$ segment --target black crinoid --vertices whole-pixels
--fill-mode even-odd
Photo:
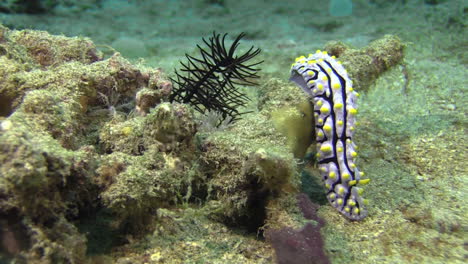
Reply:
[[[188,63],[181,62],[182,66],[181,73],[176,71],[176,79],[172,79],[174,86],[173,91],[170,97],[171,102],[176,102],[190,104],[198,111],[202,113],[217,112],[222,118],[217,125],[226,120],[230,122],[237,120],[242,113],[237,109],[241,106],[245,106],[246,102],[250,99],[235,86],[240,85],[257,85],[253,80],[260,77],[257,74],[259,70],[255,66],[263,62],[250,63],[250,60],[259,54],[261,50],[252,46],[248,51],[240,55],[235,54],[241,39],[246,34],[242,33],[237,36],[230,47],[226,47],[225,41],[227,34],[222,35],[214,33],[207,41],[204,37],[203,41],[208,47],[203,49],[199,44],[197,46],[200,52],[201,58],[196,58],[187,54]]]

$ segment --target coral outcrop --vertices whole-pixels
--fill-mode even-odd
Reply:
[[[358,91],[366,91],[373,82],[384,72],[394,66],[402,62],[404,55],[405,44],[396,36],[392,35],[387,35],[382,38],[372,42],[366,47],[362,49],[353,49],[341,42],[333,41],[326,44],[324,48],[331,55],[336,56],[339,60],[343,61],[343,65],[348,71],[354,87]]]
[[[148,238],[163,252],[160,242],[185,233],[184,228],[171,231],[178,219],[188,217],[201,221],[200,225],[210,225],[218,229],[224,224],[244,228],[250,232],[256,232],[275,214],[267,208],[269,204],[283,204],[277,198],[293,196],[299,184],[296,161],[288,148],[287,141],[266,117],[270,114],[250,115],[229,130],[197,134],[197,122],[190,106],[166,102],[173,87],[161,71],[133,65],[117,53],[106,59],[87,38],[69,38],[32,30],[16,31],[0,26],[0,71],[4,77],[0,82],[1,121],[0,132],[0,220],[2,224],[0,251],[8,261],[84,263],[93,255],[113,252],[115,247],[123,247],[127,252],[136,250],[124,246],[129,242],[121,237],[129,236],[142,237],[157,229],[160,235]],[[254,249],[268,252],[268,244]],[[237,236],[232,233],[228,239],[234,243]]]
[[[111,210],[116,223],[125,222],[130,215],[134,218],[147,210],[149,206],[174,201],[175,192],[189,189],[183,171],[191,168],[189,158],[182,159],[183,155],[175,157],[164,152],[193,148],[193,137],[196,132],[190,110],[182,105],[162,104],[151,113],[149,109],[161,101],[171,88],[160,71],[133,66],[117,54],[105,60],[90,40],[83,38],[69,38],[61,36],[53,36],[41,31],[12,31],[0,26],[0,71],[3,77],[0,81],[1,128],[0,133],[0,221],[2,225],[1,237],[4,242],[0,247],[2,253],[19,261],[84,263],[86,257],[87,238],[78,228],[84,214],[94,214],[103,207]],[[150,101],[141,95],[135,104],[136,93],[142,90],[156,98]],[[150,113],[145,117],[126,118],[136,109],[141,114]],[[158,170],[159,178],[148,171]],[[151,185],[161,190],[144,189]],[[170,191],[161,185],[169,185],[174,191]],[[143,139],[134,140],[138,135],[143,135]],[[130,185],[137,174],[138,181]],[[124,205],[134,210],[122,210]],[[135,187],[123,189],[118,186]]]

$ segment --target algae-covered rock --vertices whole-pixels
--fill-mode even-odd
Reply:
[[[0,25],[0,50],[1,72],[3,77],[0,81],[0,101],[2,106],[0,114],[3,116],[9,115],[20,103],[25,93],[32,89],[43,89],[51,85],[63,86],[72,78],[76,80],[77,75],[73,75],[71,66],[65,70],[59,66],[73,62],[78,63],[78,65],[88,65],[93,62],[101,60],[101,56],[89,39],[81,38],[69,38],[62,36],[53,36],[45,32],[28,30],[24,31],[11,31]],[[78,86],[74,88],[78,91]]]
[[[196,132],[196,125],[193,119],[193,113],[187,106],[175,103],[174,104],[166,103],[162,103],[152,110],[149,115],[146,116],[143,130],[144,130],[143,136],[146,144],[155,146],[161,151],[167,152],[170,151],[179,150],[182,148],[192,147],[193,142],[193,138]]]
[[[156,150],[151,150],[140,156],[132,156],[117,152],[104,157],[98,171],[102,189],[101,195],[103,204],[106,208],[110,209],[116,216],[114,220],[114,226],[120,226],[127,225],[129,229],[136,230],[139,228],[145,228],[156,215],[155,214],[158,208],[171,206],[180,202],[189,200],[197,191],[196,186],[202,184],[203,177],[201,176],[196,167],[189,159],[185,159],[168,154],[162,153]]]
[[[122,147],[106,147],[105,140],[99,142],[99,131],[110,126],[108,122],[117,120],[125,137],[132,138],[140,123],[142,131],[157,130],[178,127],[184,132],[156,137],[164,142],[170,150],[193,147],[194,126],[184,127],[176,122],[191,123],[190,110],[174,107],[173,114],[142,117],[129,115],[136,107],[135,98],[139,88],[161,95],[159,100],[146,107],[146,112],[164,100],[168,81],[160,71],[132,65],[117,54],[108,59],[104,60],[91,41],[81,38],[69,38],[61,36],[53,36],[41,31],[12,31],[0,26],[0,71],[3,77],[0,81],[1,120],[0,124],[0,217],[2,242],[0,250],[6,257],[5,261],[25,261],[33,263],[82,263],[86,262],[87,235],[79,231],[80,222],[86,222],[82,215],[94,214],[104,207],[115,217],[115,222],[125,222],[130,212],[134,217],[143,215],[150,206],[171,203],[179,193],[186,195],[193,190],[191,184],[197,177],[187,178],[187,171],[192,169],[190,158],[161,153],[153,146],[156,142],[150,137],[139,151],[147,151],[147,155],[125,158],[125,163],[109,162],[110,156],[100,156],[101,150],[122,151],[113,155],[121,158],[134,147],[132,140],[122,140],[113,145]],[[143,187],[125,189],[134,178],[140,179]],[[120,202],[125,195],[134,198],[135,202]],[[135,206],[135,210],[122,210],[122,205]],[[162,191],[156,192],[150,188],[144,189],[151,184]],[[152,177],[164,174],[166,178]]]
[[[296,160],[285,136],[276,129],[273,121],[269,119],[270,114],[268,105],[286,104],[267,94],[262,97],[260,106],[263,110],[258,113],[245,115],[234,127],[208,135],[201,143],[200,147],[202,152],[201,169],[209,176],[208,205],[213,214],[210,216],[230,224],[245,226],[248,230],[256,230],[268,222],[267,218],[271,211],[281,211],[285,209],[274,207],[268,209],[267,205],[273,201],[293,194],[298,190],[300,183]],[[273,88],[272,91],[284,84],[282,81],[278,86]]]
[[[135,105],[136,103],[135,111],[139,114],[143,116],[149,113],[151,109],[161,102],[168,101],[170,95],[172,91],[172,84],[166,77],[163,72],[156,70],[156,72],[150,76],[148,83],[148,88],[143,88],[138,91],[135,98]]]
[[[3,125],[0,134],[0,177],[0,201],[1,221],[6,222],[6,227],[11,233],[11,243],[17,244],[18,248],[2,249],[17,259],[24,259],[31,262],[55,260],[59,262],[68,261],[75,263],[79,263],[84,260],[86,249],[86,239],[84,235],[79,233],[75,226],[66,220],[76,218],[84,204],[92,205],[97,194],[93,185],[93,179],[96,157],[92,148],[84,148],[78,151],[70,151],[65,149],[49,134],[36,129],[30,124],[31,120],[21,118],[22,112],[17,112],[9,119],[1,123],[11,122],[9,126]],[[12,223],[13,219],[18,219],[19,227]]]
[[[394,66],[402,62],[404,55],[404,50],[405,46],[397,36],[391,35],[387,35],[382,38],[371,42],[367,47],[357,50],[358,49],[353,49],[341,42],[331,42],[327,43],[324,49],[329,52],[330,55],[333,55],[343,62],[343,65],[348,72],[353,82],[353,86],[358,91],[366,91],[373,82],[384,72]]]
[[[167,103],[162,103],[153,109],[149,114],[144,117],[137,117],[123,121],[118,118],[114,118],[106,123],[100,130],[100,141],[105,151],[112,152],[116,151],[136,155],[140,155],[148,149],[155,148],[163,152],[184,150],[188,148],[194,148],[193,139],[196,132],[196,126],[190,109],[184,105]]]
[[[144,117],[138,117],[121,122],[115,119],[111,120],[101,129],[100,140],[105,147],[105,151],[113,153],[102,157],[102,162],[98,172],[103,191],[101,195],[105,206],[113,211],[118,215],[119,221],[129,221],[137,219],[132,225],[137,226],[138,219],[151,218],[156,209],[192,199],[197,196],[200,189],[206,189],[203,176],[198,169],[194,160],[196,151],[194,141],[196,129],[191,110],[184,105],[167,103],[162,103]]]

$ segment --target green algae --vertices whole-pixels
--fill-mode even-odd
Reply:
[[[310,103],[305,96],[304,99],[298,103],[287,105],[275,110],[271,109],[271,119],[274,123],[277,130],[287,137],[289,149],[293,152],[295,158],[300,159],[304,157],[308,148],[311,144],[314,136],[313,127],[313,117],[312,115],[313,111],[311,103]],[[290,94],[284,89],[277,89],[287,94]],[[293,88],[297,91],[296,87]]]

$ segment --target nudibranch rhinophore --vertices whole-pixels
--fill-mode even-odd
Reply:
[[[346,71],[339,61],[319,49],[315,54],[311,54],[307,57],[303,56],[296,58],[296,62],[292,64],[290,80],[294,82],[299,86],[312,98],[314,106],[315,130],[317,146],[317,155],[318,165],[325,185],[327,189],[327,197],[332,206],[351,220],[360,220],[367,216],[367,211],[364,204],[368,202],[361,197],[363,189],[358,187],[357,184],[367,184],[370,179],[361,179],[365,174],[359,171],[354,161],[357,155],[357,147],[353,142],[353,135],[356,124],[355,117],[357,113],[356,98],[360,95],[352,89],[352,83]]]

